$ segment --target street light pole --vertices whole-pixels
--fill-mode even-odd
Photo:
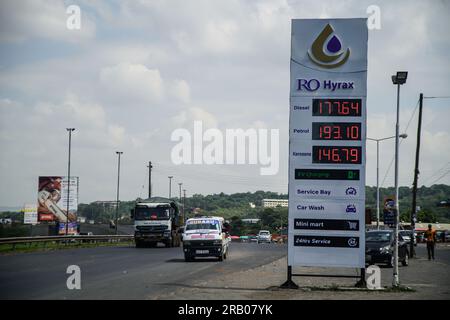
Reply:
[[[395,150],[395,204],[396,208],[395,219],[395,234],[394,261],[393,282],[393,286],[399,286],[398,263],[398,246],[399,218],[400,214],[399,207],[399,191],[398,181],[399,149],[399,114],[400,92],[400,85],[401,84],[397,83],[397,106],[396,127]]]
[[[169,180],[169,200],[171,197],[171,181],[173,177],[174,176],[168,176]]]
[[[118,220],[119,202],[119,192],[120,174],[120,161],[121,155],[124,152],[116,151],[116,154],[118,154],[118,167],[117,186],[117,194],[116,207],[115,226],[115,233],[117,236],[118,232]]]
[[[396,209],[395,216],[394,253],[393,287],[399,287],[399,281],[398,254],[398,246],[399,218],[400,214],[399,205],[399,183],[398,179],[399,173],[399,123],[400,101],[400,85],[406,83],[407,76],[407,72],[397,72],[397,74],[392,76],[393,85],[397,85],[397,113],[396,118],[395,153],[395,205]]]
[[[69,133],[69,142],[68,161],[68,168],[67,187],[67,198],[66,215],[65,232],[66,237],[68,234],[69,213],[69,209],[70,189],[70,179],[71,159],[71,135],[75,128],[66,128],[66,129]]]
[[[182,189],[182,183],[178,183],[179,187],[179,197],[180,203],[182,201],[182,197],[181,193]]]
[[[377,229],[379,229],[380,215],[380,197],[379,178],[379,140],[375,141],[377,142]]]
[[[380,138],[382,139],[367,138],[367,140],[376,141],[377,145],[377,229],[379,229],[380,219],[380,196],[379,177],[379,142],[382,141],[390,139],[395,138],[395,136],[390,136],[392,137]],[[404,133],[399,136],[401,138],[406,138],[408,134]]]

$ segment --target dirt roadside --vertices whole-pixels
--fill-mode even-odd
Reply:
[[[300,288],[296,290],[292,289],[280,289],[279,285],[286,281],[286,268],[287,264],[286,256],[269,264],[247,270],[205,279],[187,284],[179,284],[168,294],[146,297],[150,299],[178,299],[197,300],[217,299],[221,300],[248,299],[264,299],[302,300],[313,299],[317,300],[332,299],[345,299],[358,300],[362,299],[377,300],[381,299],[394,300],[420,300],[437,299],[450,300],[450,271],[448,263],[438,261],[429,261],[423,257],[416,258],[411,260],[410,266],[401,268],[400,273],[403,285],[410,287],[412,291],[395,291],[390,290],[372,291],[355,289],[354,285],[357,279],[339,278],[322,278],[308,277],[294,278]],[[392,275],[392,268],[382,268],[382,287],[389,287]],[[320,273],[320,268],[302,268],[301,273]],[[450,247],[443,248],[449,255]],[[354,270],[355,276],[358,271]],[[342,269],[337,271],[342,273]]]

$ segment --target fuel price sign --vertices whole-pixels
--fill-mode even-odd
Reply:
[[[365,169],[367,50],[368,33],[365,19],[293,19],[292,24],[291,47],[291,69],[289,133],[290,137],[289,150],[289,215],[288,266],[365,267],[365,237],[364,233],[365,215]]]

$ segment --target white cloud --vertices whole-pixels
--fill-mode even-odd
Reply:
[[[215,116],[204,109],[199,107],[191,107],[186,110],[181,112],[172,118],[172,123],[175,128],[192,128],[195,121],[202,121],[203,125],[203,129],[210,128],[218,128],[218,121]]]
[[[188,103],[189,103],[191,99],[190,94],[190,88],[188,84],[185,80],[175,80],[173,84],[172,91],[173,95],[182,102],[187,104]]]
[[[117,96],[123,99],[133,101],[137,100],[146,102],[161,101],[164,95],[164,84],[158,69],[150,69],[141,64],[134,64],[125,62],[117,65],[103,68],[100,72],[100,83],[106,88],[110,95]]]

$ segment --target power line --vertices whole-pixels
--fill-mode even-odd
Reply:
[[[189,167],[189,173],[184,172],[180,174],[176,174],[178,175],[185,176],[190,176],[195,178],[199,178],[199,176],[211,175],[218,176],[224,178],[229,178],[242,181],[250,182],[254,181],[255,177],[254,176],[250,176],[234,175],[215,171],[214,173],[209,172],[205,172],[205,170],[196,170],[194,166]],[[168,172],[172,173],[176,172],[176,168],[175,171],[173,166],[165,165],[160,165],[159,167],[159,171],[164,172]],[[165,166],[168,168],[162,168],[160,167],[164,167]],[[280,178],[278,178],[280,182],[281,182]],[[287,181],[283,183],[287,184]],[[281,179],[284,181],[283,177]]]
[[[432,179],[433,178],[437,175],[443,170],[447,168],[446,167],[450,164],[450,161],[448,162],[442,167],[434,172],[429,177],[425,179],[423,183],[425,183]]]
[[[381,187],[383,186],[387,177],[394,162],[395,158],[395,154],[394,154],[389,165],[384,177],[380,186]],[[419,105],[420,100],[418,100],[413,112],[408,122],[405,131],[404,129],[405,134],[407,132],[410,125],[417,110]],[[403,141],[404,140],[400,140],[400,146]]]
[[[430,184],[432,185],[434,184],[443,178],[450,173],[450,170],[447,170],[444,174],[437,179]]]
[[[273,186],[284,187],[288,186],[287,182],[276,182],[256,183],[254,177],[243,177],[227,175],[223,175],[220,177],[221,174],[211,174],[205,175],[207,174],[192,175],[188,173],[176,173],[174,175],[194,180],[199,180],[220,183],[226,182],[243,185],[250,186],[273,187]],[[173,173],[173,171],[159,169],[158,171],[155,171],[155,174],[165,175],[169,173]],[[228,181],[224,181],[224,178],[227,178]],[[220,176],[216,179],[215,176]]]
[[[445,99],[450,98],[450,96],[432,96],[428,97],[424,97],[424,99]]]

